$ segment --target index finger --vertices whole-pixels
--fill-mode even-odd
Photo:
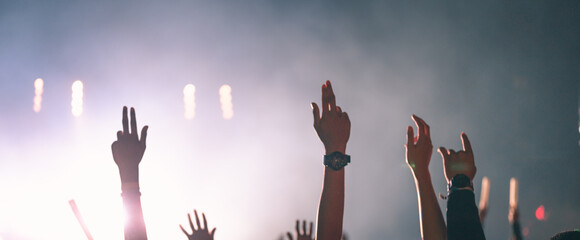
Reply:
[[[413,113],[412,118],[417,126],[418,128],[418,138],[421,138],[427,136],[425,128],[426,124],[423,119],[422,119],[414,114]]]
[[[327,85],[325,84],[323,84],[321,88],[322,96],[322,111],[323,115],[326,115],[329,111],[329,103],[328,92]]]
[[[463,148],[464,151],[467,152],[472,152],[472,149],[471,144],[467,136],[463,131],[461,134],[461,136]]]
[[[336,104],[335,95],[332,88],[331,82],[328,79],[326,82],[328,94],[329,94],[329,97],[330,111],[336,111],[337,107]]]
[[[123,108],[122,118],[123,134],[129,134],[128,119],[127,111],[127,107],[125,105]]]
[[[131,127],[131,134],[137,134],[137,128],[136,117],[135,110],[132,106],[130,110],[131,120],[130,119]]]

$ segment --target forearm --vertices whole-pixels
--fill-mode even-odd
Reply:
[[[121,171],[122,189],[123,207],[126,214],[126,221],[124,229],[125,236],[125,240],[146,240],[147,238],[146,229],[142,209],[140,198],[141,196],[138,179],[138,168],[137,170],[127,171]]]
[[[477,207],[475,204],[474,193],[470,190],[460,190],[454,192],[449,195],[447,206],[447,235],[449,240],[460,240],[465,239],[480,240],[484,240],[485,236],[480,221]]]
[[[421,233],[421,237],[425,240],[429,239],[445,240],[446,238],[447,231],[441,209],[438,203],[429,172],[422,174],[415,174],[415,181],[417,192],[419,212]]]
[[[522,234],[521,232],[521,228],[519,222],[515,222],[512,224],[513,234],[513,238],[511,239],[518,240],[523,240]]]
[[[336,171],[328,167],[324,167],[324,176],[322,192],[318,210],[317,221],[317,225],[316,240],[339,240],[342,235],[342,228],[344,208],[345,172],[344,168],[340,170]]]

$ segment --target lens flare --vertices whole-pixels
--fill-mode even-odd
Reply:
[[[82,115],[83,110],[83,106],[84,86],[83,84],[79,79],[72,84],[72,99],[71,103],[72,111],[73,116],[78,117]]]
[[[537,220],[542,221],[544,221],[546,216],[545,215],[545,207],[542,205],[540,205],[536,210],[535,215],[537,219]]]
[[[37,78],[34,83],[35,91],[35,96],[33,100],[34,103],[33,108],[34,112],[40,112],[42,104],[42,96],[43,92],[44,82],[42,78]]]
[[[194,85],[192,84],[188,84],[184,87],[183,91],[184,97],[183,96],[184,104],[184,111],[185,109],[184,115],[185,119],[193,119],[195,116],[196,105],[195,100],[195,93],[196,89]]]
[[[227,120],[233,118],[233,113],[234,115],[233,109],[232,98],[232,94],[231,96],[232,89],[229,85],[225,84],[221,86],[219,91],[222,113],[223,118]]]

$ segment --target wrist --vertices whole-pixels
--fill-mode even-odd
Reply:
[[[327,155],[331,154],[335,152],[339,152],[343,154],[346,154],[346,145],[344,146],[332,146],[326,147],[325,145],[325,155]]]
[[[416,169],[411,167],[414,178],[418,181],[422,181],[424,180],[431,179],[429,170],[427,169]]]
[[[119,172],[122,184],[123,183],[134,183],[134,182],[138,183],[139,181],[139,172],[138,167],[119,167]]]

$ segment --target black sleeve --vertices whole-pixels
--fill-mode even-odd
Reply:
[[[448,198],[447,207],[447,232],[448,240],[485,240],[485,237],[480,220],[477,207],[475,204],[475,197],[473,191],[469,190],[459,190],[451,193]]]
[[[514,222],[512,225],[513,231],[513,235],[515,240],[523,240],[520,226],[519,222]]]

